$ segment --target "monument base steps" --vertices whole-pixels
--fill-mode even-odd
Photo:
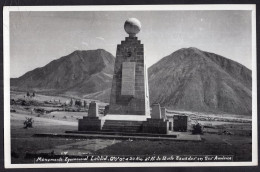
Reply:
[[[84,119],[79,119],[78,131],[93,131],[110,132],[114,132],[135,133],[143,133],[164,134],[168,134],[169,130],[169,122],[166,120],[162,119],[140,118],[138,119],[140,120],[134,120],[133,121],[132,116],[126,116],[125,120],[120,120],[123,115],[119,115],[117,116],[120,118],[116,118],[116,120],[110,120],[113,119],[118,115],[111,115],[106,118],[108,116],[102,117],[90,117],[86,116],[82,118]]]
[[[139,115],[125,115],[113,114],[109,114],[101,118],[103,120],[111,120],[126,121],[146,121],[148,117],[149,119],[150,117],[151,116]]]
[[[106,120],[104,123],[103,128],[102,126],[102,131],[121,132],[136,133],[141,132],[142,128],[142,121],[127,121],[111,120]]]

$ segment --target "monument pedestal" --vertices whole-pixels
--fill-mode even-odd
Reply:
[[[169,124],[168,120],[165,120],[165,114],[163,118],[161,113],[162,109],[159,104],[153,104],[152,109],[152,111],[151,118],[149,118],[143,123],[143,127],[142,132],[147,133],[165,134],[168,134],[169,130]]]
[[[98,113],[98,107],[97,103],[93,101],[89,105],[88,116],[84,116],[83,119],[79,119],[78,124],[78,131],[100,131],[102,128],[102,120],[99,118]]]
[[[147,119],[147,121],[143,122],[142,132],[145,133],[149,133],[164,134],[168,134],[169,130],[168,131],[169,126],[168,126],[169,124],[167,120],[161,119]]]
[[[78,124],[78,131],[100,131],[102,127],[102,121],[98,118],[100,117],[91,117],[85,116],[87,117],[83,117],[83,119],[79,119]]]

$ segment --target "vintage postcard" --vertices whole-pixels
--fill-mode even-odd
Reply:
[[[206,166],[256,166],[258,161],[257,132],[256,40],[256,16],[255,5],[150,5],[134,6],[5,6],[3,11],[4,51],[4,138],[5,168],[40,168],[63,167],[140,167],[167,166],[171,167]]]

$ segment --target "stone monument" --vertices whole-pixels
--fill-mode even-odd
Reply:
[[[161,109],[160,104],[156,103],[158,104],[153,104],[152,107],[152,112],[151,117],[154,119],[161,119],[162,117],[161,113]]]
[[[89,108],[89,113],[88,117],[83,117],[83,119],[79,120],[79,131],[91,131],[112,132],[149,133],[168,134],[168,121],[161,118],[161,114],[160,105],[158,104],[153,107],[153,113],[151,118],[150,110],[147,68],[146,70],[144,51],[144,46],[136,36],[141,30],[141,22],[134,18],[131,18],[125,21],[124,27],[125,31],[130,35],[117,46],[116,59],[115,61],[114,72],[111,91],[109,109],[107,106],[105,116],[98,117],[91,111],[98,111],[95,106]]]
[[[96,102],[94,101],[93,101],[89,104],[88,115],[90,117],[98,117],[98,106]]]
[[[115,119],[120,118],[117,116],[125,116],[121,118],[126,119],[126,116],[136,116],[133,118],[141,120],[145,120],[150,117],[149,97],[148,86],[148,82],[147,71],[145,63],[144,50],[144,46],[136,36],[136,35],[141,29],[141,22],[134,18],[131,18],[125,21],[124,27],[125,31],[130,35],[117,46],[116,58],[115,62],[114,73],[111,92],[109,109],[108,118],[116,115]]]
[[[165,107],[161,107],[161,117],[164,119],[168,118],[166,116],[166,108]]]

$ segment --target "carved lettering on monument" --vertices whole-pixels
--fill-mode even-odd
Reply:
[[[133,62],[123,62],[122,67],[122,80],[121,95],[124,96],[134,96],[135,94],[135,64],[137,63]]]

